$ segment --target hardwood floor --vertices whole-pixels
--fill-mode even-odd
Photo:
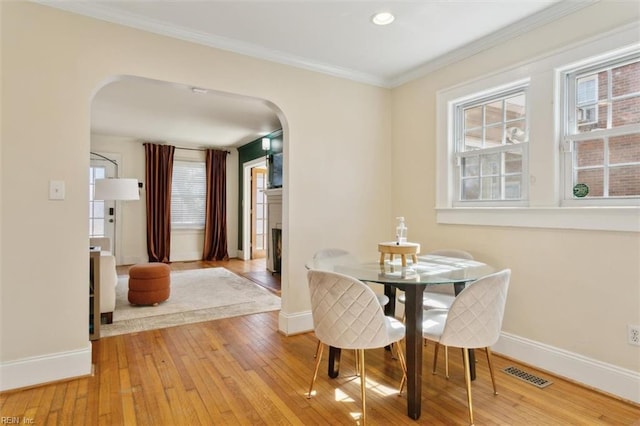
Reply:
[[[286,337],[278,332],[278,312],[270,312],[106,338],[93,342],[95,371],[92,376],[0,394],[0,416],[31,420],[38,425],[273,425],[358,424],[360,409],[359,379],[354,376],[354,358],[351,351],[343,351],[341,376],[334,380],[327,377],[325,361],[316,383],[316,395],[309,400],[305,396],[311,379],[316,341],[312,333]],[[473,405],[476,425],[640,425],[640,407],[602,394],[498,356],[494,360],[499,395],[493,395],[485,356],[480,351],[477,366],[478,378],[473,384]],[[408,424],[467,425],[467,408],[460,350],[450,350],[450,380],[444,378],[444,365],[440,362],[437,375],[431,375],[433,345],[426,347],[423,381],[422,417],[416,422],[406,417],[406,399],[396,395],[401,373],[397,362],[384,349],[367,351],[367,407],[369,424],[399,425]],[[542,390],[499,371],[508,366],[515,366],[554,382]],[[189,265],[174,265],[183,269]]]

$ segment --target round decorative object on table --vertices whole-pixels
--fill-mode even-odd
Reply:
[[[378,250],[380,253],[380,265],[384,264],[385,255],[389,254],[389,260],[393,262],[394,255],[400,255],[403,267],[407,266],[406,256],[410,255],[414,263],[417,263],[417,256],[420,252],[420,244],[416,243],[403,243],[399,244],[395,242],[384,242],[378,244]]]
[[[161,263],[150,263],[146,264],[139,264],[132,266],[129,270],[129,282],[128,299],[131,304],[138,305],[155,305],[168,299],[170,294],[170,268],[167,264]]]

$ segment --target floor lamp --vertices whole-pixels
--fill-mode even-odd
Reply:
[[[97,179],[94,182],[94,200],[113,201],[139,200],[139,188],[137,179],[123,178],[117,178]],[[114,257],[116,254],[116,237],[117,233],[116,224],[116,216],[114,213],[114,222],[113,249]],[[118,166],[116,162],[104,156],[92,152],[91,154],[98,156],[114,164],[116,168],[116,176],[118,176]]]

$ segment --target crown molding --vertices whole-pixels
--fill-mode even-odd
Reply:
[[[539,12],[472,42],[458,49],[451,51],[391,80],[387,81],[388,87],[396,87],[426,75],[444,67],[460,61],[538,28],[566,16],[599,2],[601,0],[586,0],[576,1],[564,0]]]
[[[104,21],[170,37],[256,58],[291,66],[376,86],[387,87],[387,81],[381,77],[311,60],[294,55],[248,43],[169,24],[165,22],[122,11],[117,11],[105,5],[88,2],[63,2],[52,0],[30,0],[35,3]]]
[[[537,13],[453,51],[436,58],[410,71],[390,78],[374,75],[311,60],[283,52],[258,46],[248,43],[168,24],[162,21],[146,18],[136,14],[115,10],[106,5],[89,2],[64,2],[52,0],[30,0],[35,3],[125,26],[211,47],[269,61],[385,88],[394,88],[451,64],[460,61],[473,55],[596,3],[601,0],[564,0]]]

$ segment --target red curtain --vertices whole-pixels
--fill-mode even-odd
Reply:
[[[144,143],[146,165],[145,169],[146,189],[147,229],[147,246],[149,262],[170,262],[171,203],[172,176],[175,147],[168,145],[161,145],[149,143]]]
[[[208,149],[206,152],[206,203],[203,260],[228,260],[227,241],[226,206],[226,161],[227,151],[215,150]]]

